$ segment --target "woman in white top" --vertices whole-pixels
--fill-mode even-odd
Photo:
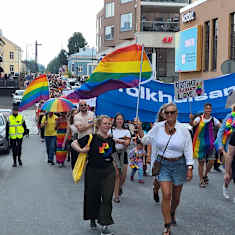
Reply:
[[[128,159],[127,148],[130,143],[131,137],[130,131],[124,127],[124,116],[120,113],[118,113],[114,118],[113,124],[113,128],[111,132],[112,135],[115,142],[116,153],[115,156],[114,160],[116,172],[116,177],[114,193],[114,202],[119,203],[120,201],[119,197],[122,193],[122,187],[125,181],[127,172],[128,164]]]
[[[181,192],[184,184],[186,180],[190,181],[192,179],[193,159],[193,154],[191,137],[189,131],[181,124],[177,120],[177,108],[175,104],[170,103],[165,106],[164,112],[166,120],[155,124],[153,128],[144,136],[143,131],[139,131],[142,137],[143,135],[142,142],[145,144],[151,144],[155,146],[155,151],[156,161],[161,161],[161,167],[160,172],[158,176],[158,180],[160,183],[162,194],[162,212],[164,219],[165,226],[164,230],[163,235],[171,235],[170,228],[171,225],[176,225],[175,214],[176,209],[179,205]]]

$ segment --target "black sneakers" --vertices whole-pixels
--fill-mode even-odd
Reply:
[[[17,164],[15,163],[13,163],[12,167],[17,167]]]
[[[90,220],[90,226],[91,230],[96,230],[97,228],[97,226],[95,220]]]
[[[114,233],[109,230],[107,226],[102,226],[101,231],[101,235],[114,235]]]

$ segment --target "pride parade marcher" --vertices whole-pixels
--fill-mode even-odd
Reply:
[[[230,138],[228,148],[228,153],[226,155],[225,166],[226,170],[224,178],[224,181],[225,185],[229,185],[230,182],[232,178],[235,179],[235,130],[230,136]],[[235,204],[235,198],[234,196],[233,201]]]
[[[10,138],[10,142],[12,149],[13,159],[13,163],[12,167],[17,167],[17,161],[20,166],[22,166],[22,161],[21,157],[22,151],[22,143],[24,134],[27,128],[26,125],[25,121],[22,115],[18,113],[18,106],[13,106],[12,113],[9,117],[9,118],[6,125],[6,139],[9,140]]]
[[[124,123],[125,122],[124,117],[121,113],[117,113],[114,118],[113,122],[113,126],[110,133],[113,137],[115,144],[116,152],[114,160],[116,172],[116,178],[114,194],[114,202],[118,203],[120,202],[120,198],[119,197],[123,192],[123,186],[125,182],[127,173],[128,165],[128,158],[127,147],[129,146],[131,138],[131,135],[129,130],[125,128]]]
[[[199,186],[202,188],[205,188],[209,182],[208,175],[211,169],[214,164],[215,156],[215,150],[214,146],[215,136],[215,127],[219,128],[221,125],[219,121],[219,120],[214,117],[211,116],[212,109],[212,105],[210,103],[206,103],[204,106],[204,112],[201,116],[197,117],[191,122],[192,126],[197,126],[196,131],[193,138],[193,146],[194,158],[198,160],[199,165],[198,166],[198,173],[200,178],[200,182]],[[206,165],[206,169],[204,171],[204,165]]]
[[[48,164],[54,165],[54,157],[56,150],[56,138],[57,134],[56,129],[56,119],[58,118],[53,112],[49,112],[43,117],[41,125],[43,127],[45,127],[45,139],[46,147],[48,158]]]
[[[142,143],[138,138],[136,141],[136,146],[132,149],[130,151],[128,155],[129,155],[130,162],[130,166],[132,170],[131,173],[131,178],[130,176],[131,181],[134,181],[134,177],[136,172],[138,172],[138,182],[140,183],[144,183],[143,177],[144,175],[144,168],[143,170],[144,164],[144,158],[146,154],[144,149],[144,145]]]
[[[111,119],[107,116],[100,116],[96,123],[97,131],[93,136],[90,146],[86,145],[88,144],[89,135],[87,135],[82,138],[76,140],[72,143],[72,147],[79,153],[88,153],[87,162],[85,173],[84,207],[84,220],[90,220],[90,226],[92,230],[97,228],[96,222],[102,226],[101,231],[101,235],[111,235],[113,234],[108,227],[109,225],[113,224],[112,211],[112,201],[115,183],[115,169],[113,163],[113,158],[112,156],[115,151],[115,143],[109,133],[111,126]]]
[[[232,132],[235,131],[235,104],[231,106],[232,112],[228,114],[227,115],[223,121],[222,125],[219,130],[217,134],[217,137],[215,142],[215,146],[217,150],[221,153],[222,153],[225,158],[225,162],[226,160],[229,142],[231,137]],[[229,184],[225,182],[223,185],[223,196],[227,199],[231,198],[230,197],[228,192],[228,188]],[[233,164],[235,164],[235,161],[233,161]]]
[[[57,131],[56,140],[56,159],[57,165],[58,163],[60,167],[64,166],[64,163],[66,159],[67,155],[67,150],[64,148],[63,147],[64,140],[66,135],[67,125],[68,125],[66,115],[66,113],[62,113],[61,112],[60,117],[59,116],[56,120],[56,133]]]
[[[142,142],[145,144],[151,144],[155,148],[157,157],[155,161],[159,162],[161,166],[159,174],[157,178],[160,183],[162,194],[162,212],[164,219],[164,228],[163,235],[170,235],[171,231],[170,229],[171,225],[176,225],[176,220],[175,216],[176,210],[179,205],[181,193],[183,188],[183,184],[188,180],[189,181],[192,179],[193,159],[192,140],[189,132],[187,128],[177,121],[177,105],[170,103],[165,106],[164,112],[166,121],[156,123],[150,131],[145,136],[141,129],[138,130],[142,138]]]
[[[74,167],[77,159],[78,154],[71,148],[71,144],[76,138],[77,140],[78,135],[78,131],[75,125],[74,124],[74,117],[78,112],[78,110],[77,109],[73,109],[70,114],[69,120],[68,121],[66,133],[63,144],[62,145],[63,149],[67,149],[68,153],[68,155],[70,151],[71,169],[72,167],[72,171]],[[67,145],[67,148],[66,147]]]

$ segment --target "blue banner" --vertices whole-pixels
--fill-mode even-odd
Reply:
[[[181,122],[188,122],[190,111],[194,114],[201,112],[203,112],[203,107],[205,103],[211,103],[213,111],[212,110],[213,115],[219,119],[223,119],[230,109],[225,109],[226,100],[230,90],[235,90],[235,74],[231,74],[204,81],[204,88],[205,92],[203,96],[176,101],[174,98],[174,84],[168,84],[157,81],[150,81],[140,86],[140,94],[139,117],[142,122],[154,122],[159,109],[164,103],[175,102],[178,108],[178,120]],[[124,114],[126,120],[134,120],[136,113],[136,108],[138,93],[138,88],[128,88],[126,89],[121,89],[107,92],[101,95],[97,98],[96,109],[96,114],[98,115],[105,114],[113,117],[118,111]]]

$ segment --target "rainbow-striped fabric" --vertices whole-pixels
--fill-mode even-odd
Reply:
[[[225,145],[228,138],[231,134],[234,129],[235,131],[235,112],[232,112],[230,117],[226,120],[225,130],[224,131],[222,139],[222,144]]]
[[[203,117],[201,117],[200,121],[196,130],[193,140],[193,154],[194,158],[201,160],[205,157],[205,155],[210,153],[213,151],[214,145],[214,139],[215,141],[214,134],[214,129],[213,131],[214,126],[212,118],[209,122],[205,123],[203,120]]]
[[[97,66],[93,73],[87,81],[81,87],[77,89],[72,93],[67,96],[70,99],[86,99],[99,96],[101,94],[110,90],[122,88],[129,88],[138,86],[139,82],[140,69],[141,63],[141,58],[142,46],[135,44],[133,45],[118,49],[104,57]],[[150,78],[152,74],[152,70],[151,65],[144,50],[143,55],[142,71],[141,75],[142,77],[141,82]]]
[[[21,111],[25,110],[30,107],[37,102],[41,100],[48,100],[49,98],[49,89],[48,80],[46,75],[40,75],[40,76],[34,79],[28,86],[24,92],[23,97],[20,104],[19,105],[19,111]]]

